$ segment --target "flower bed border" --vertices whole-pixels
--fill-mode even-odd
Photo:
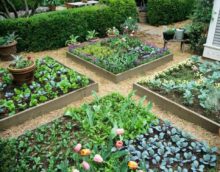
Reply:
[[[150,70],[162,65],[168,62],[173,60],[173,54],[171,53],[169,54],[152,61],[148,63],[142,64],[138,66],[121,73],[117,74],[115,74],[104,69],[96,65],[91,62],[85,60],[79,57],[79,56],[69,52],[66,52],[67,57],[70,57],[75,62],[87,67],[88,68],[94,71],[99,75],[101,75],[105,77],[115,83],[119,83],[121,81],[125,80],[129,77],[136,75],[138,73]]]
[[[220,135],[220,124],[211,120],[196,112],[191,110],[186,107],[167,98],[145,87],[137,83],[134,83],[133,85],[133,89],[136,90],[136,94],[140,96],[147,96],[148,99],[152,101],[163,109],[168,111],[183,119],[196,124],[204,128],[209,131]]]
[[[54,99],[50,100],[47,101],[38,105],[27,109],[23,111],[19,112],[12,116],[7,117],[2,119],[0,119],[0,131],[8,128],[22,123],[28,120],[35,118],[51,111],[56,110],[62,108],[68,104],[70,104],[70,103],[81,99],[87,96],[91,95],[92,91],[94,91],[98,92],[98,83],[95,82],[89,78],[90,82],[90,84],[86,86],[70,92],[62,95]],[[67,68],[74,70],[70,68],[63,64],[58,61],[56,61],[56,62],[61,64]],[[75,72],[79,73],[76,71],[75,71]]]

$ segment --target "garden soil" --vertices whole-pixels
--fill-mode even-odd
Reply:
[[[133,84],[147,77],[152,76],[161,71],[171,66],[179,63],[185,60],[190,57],[189,47],[185,47],[185,51],[183,52],[180,51],[180,43],[176,42],[177,43],[168,43],[168,47],[174,55],[174,60],[162,66],[156,68],[150,71],[144,72],[132,77],[117,84],[114,83],[104,78],[100,75],[90,70],[83,66],[73,62],[72,58],[67,58],[66,55],[67,47],[55,50],[46,51],[34,53],[30,52],[23,52],[22,54],[31,56],[34,58],[41,58],[46,56],[50,56],[54,58],[58,61],[75,70],[87,76],[99,84],[99,90],[98,95],[103,96],[109,94],[113,92],[118,92],[125,96],[133,89]],[[200,127],[196,125],[181,119],[171,113],[164,111],[154,104],[152,111],[156,114],[156,116],[163,120],[168,120],[172,122],[174,126],[186,131],[191,134],[197,139],[201,141],[203,140],[213,146],[217,146],[220,150],[220,137],[211,133]],[[89,96],[68,105],[64,108],[57,110],[51,112],[39,117],[26,122],[18,126],[12,127],[0,133],[0,137],[8,138],[9,137],[16,137],[26,132],[25,131],[33,129],[39,126],[47,123],[63,115],[64,112],[67,107],[75,107],[79,106],[84,103],[92,101],[93,97]],[[163,47],[163,43],[162,34],[164,26],[157,27],[141,24],[139,29],[138,36],[144,41],[152,43],[160,47]],[[179,27],[183,26],[190,21],[179,22],[173,25]],[[6,67],[10,62],[0,62],[1,67]],[[141,98],[135,95],[134,99],[138,100]],[[147,105],[147,98],[145,102]]]

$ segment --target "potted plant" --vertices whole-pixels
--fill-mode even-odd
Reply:
[[[56,5],[60,4],[59,3],[59,0],[46,0],[46,4],[47,4],[50,11],[55,11],[56,9]]]
[[[146,10],[146,4],[145,0],[141,0],[140,5],[138,8],[139,22],[142,23],[146,23],[146,19],[147,13],[146,12],[147,8]]]
[[[99,39],[96,37],[98,33],[94,30],[92,31],[88,31],[86,36],[86,40],[91,42],[95,42]]]
[[[16,84],[20,85],[24,83],[29,83],[33,81],[34,77],[34,73],[35,67],[36,69],[35,63],[31,58],[31,57],[24,58],[24,57],[20,55],[14,56],[13,54],[14,59],[15,59],[8,67],[8,71],[12,74],[13,78],[13,80]]]
[[[122,25],[123,32],[126,34],[130,34],[132,37],[136,32],[138,28],[137,21],[137,20],[131,17],[129,17],[129,19],[128,17]]]
[[[185,40],[189,39],[189,36],[191,32],[191,25],[186,25],[184,28],[184,34],[183,39]]]
[[[0,37],[0,58],[3,60],[11,60],[14,58],[10,55],[12,54],[15,54],[17,52],[17,48],[16,48],[18,36],[13,32],[14,33],[9,34],[5,36]]]
[[[78,36],[70,35],[69,40],[68,40],[64,43],[69,46],[68,47],[69,51],[75,48],[76,47],[77,47],[81,44],[76,40],[80,37]]]
[[[107,31],[107,33],[108,37],[112,37],[119,36],[119,30],[115,27],[111,28],[110,27]]]
[[[169,29],[165,29],[167,30],[163,32],[163,36],[164,40],[169,40],[174,39],[175,32],[175,28],[167,28]]]

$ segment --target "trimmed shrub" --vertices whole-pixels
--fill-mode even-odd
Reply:
[[[148,22],[153,25],[158,25],[169,24],[174,22],[181,21],[185,19],[191,14],[193,7],[194,1],[196,0],[148,0],[147,9]]]
[[[196,0],[195,6],[193,12],[193,14],[191,18],[193,22],[190,28],[190,36],[189,34],[191,50],[195,53],[202,55],[204,48],[204,46],[203,46],[206,42],[209,25],[210,22],[212,17],[213,0]]]
[[[96,30],[99,34],[100,37],[104,36],[106,32],[107,28],[115,26],[119,28],[120,26],[125,20],[128,16],[136,17],[136,6],[134,0],[109,0],[108,6],[106,5],[89,6],[80,8],[51,12],[39,14],[33,16],[29,18],[24,18],[12,19],[0,21],[0,34],[3,35],[15,31],[21,38],[18,43],[18,51],[40,51],[42,50],[59,48],[65,46],[65,42],[71,34],[78,35],[81,37],[81,41],[84,40],[88,30]]]

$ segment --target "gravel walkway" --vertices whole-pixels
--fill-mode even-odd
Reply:
[[[99,91],[98,95],[101,96],[114,92],[118,92],[123,95],[127,95],[132,89],[132,85],[147,76],[152,75],[182,61],[186,60],[190,55],[189,51],[182,53],[180,50],[180,43],[171,43],[167,45],[174,54],[174,60],[164,65],[147,72],[144,72],[128,79],[117,84],[114,83],[106,79],[81,65],[74,63],[71,59],[66,57],[65,53],[67,49],[63,48],[55,50],[41,52],[35,53],[24,53],[32,56],[35,58],[39,58],[43,57],[47,55],[52,57],[66,65],[85,75],[89,77],[99,84]],[[220,137],[211,133],[200,127],[181,119],[170,113],[162,110],[156,105],[153,106],[153,111],[156,115],[158,117],[164,120],[168,120],[172,122],[175,126],[184,130],[194,135],[196,139],[207,141],[210,145],[220,147]],[[16,137],[22,134],[26,131],[32,129],[49,122],[62,115],[66,107],[65,108],[54,111],[34,119],[26,122],[18,126],[9,128],[9,129],[3,132],[0,132],[0,137]],[[139,36],[142,40],[153,43],[160,47],[164,46],[161,34],[162,34],[163,27],[154,27],[146,25],[140,25],[140,31]],[[89,102],[93,99],[91,95],[68,105],[67,107],[79,106],[85,102]],[[0,66],[7,66],[8,62],[0,62]],[[179,26],[183,25],[189,21],[185,22],[175,24]],[[139,99],[141,98],[135,95],[134,99]],[[147,103],[147,101],[144,102]]]

